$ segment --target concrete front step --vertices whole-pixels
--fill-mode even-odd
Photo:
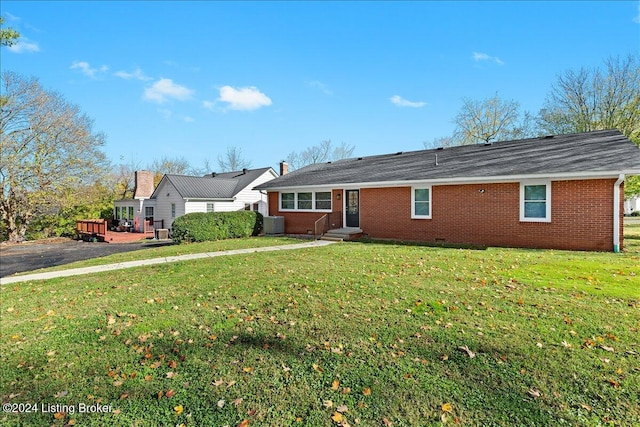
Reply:
[[[322,240],[337,241],[351,240],[355,240],[362,237],[363,233],[360,228],[350,227],[345,228],[330,230],[321,237]]]
[[[341,242],[345,239],[341,236],[333,235],[326,234],[320,237],[321,240],[337,242]]]

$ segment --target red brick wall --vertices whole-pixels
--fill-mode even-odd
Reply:
[[[279,208],[279,192],[268,192],[269,215],[274,216],[283,216],[285,219],[285,232],[288,234],[313,234],[316,221],[326,214],[326,212],[282,212]],[[341,190],[332,190],[332,202],[333,212],[342,212],[342,207],[343,203]]]
[[[373,238],[495,246],[613,251],[613,193],[614,179],[552,181],[551,223],[520,222],[520,196],[519,183],[476,184],[460,185],[433,185],[432,190],[432,219],[411,219],[411,187],[360,189],[360,227],[366,235]],[[278,212],[278,193],[269,193],[270,215],[285,215],[285,229],[287,233],[306,233],[324,213],[310,213]],[[620,235],[622,241],[623,225],[623,191],[621,187],[620,218]],[[334,190],[333,210],[342,209],[342,200],[335,200],[339,191]]]

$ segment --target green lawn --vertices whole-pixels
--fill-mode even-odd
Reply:
[[[35,404],[38,412],[0,415],[1,426],[76,425],[121,426],[291,426],[428,426],[433,425],[498,426],[639,426],[640,422],[640,227],[626,227],[626,252],[622,254],[504,249],[469,250],[368,243],[343,243],[321,248],[214,258],[55,280],[1,286],[0,355],[0,400],[6,402]],[[78,413],[88,405],[107,405],[107,413]]]

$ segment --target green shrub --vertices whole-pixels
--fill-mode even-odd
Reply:
[[[234,212],[192,213],[181,216],[175,219],[172,226],[172,234],[173,240],[177,243],[184,243],[210,241],[247,237],[258,234],[262,230],[263,222],[263,218],[262,214],[252,211],[236,211]]]

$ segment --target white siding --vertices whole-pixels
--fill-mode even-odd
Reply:
[[[640,211],[640,196],[635,196],[625,200],[624,205],[624,212],[627,216],[634,212]]]
[[[172,228],[172,223],[175,218],[172,218],[171,213],[171,204],[175,203],[176,206],[175,217],[177,217],[185,214],[185,202],[173,185],[167,180],[163,180],[158,186],[156,198],[156,203],[154,211],[154,218],[156,221],[160,220],[164,220],[164,228]]]
[[[263,183],[270,181],[276,177],[270,168],[269,169],[239,193],[236,195],[236,209],[228,209],[231,210],[243,210],[246,204],[252,205],[255,203],[259,203],[259,212],[264,215],[268,215],[267,195],[261,193],[253,188]]]
[[[181,216],[187,213],[200,212],[206,212],[207,203],[215,203],[215,211],[219,212],[244,210],[246,204],[252,205],[258,202],[259,212],[264,215],[268,215],[267,195],[254,190],[253,188],[276,177],[272,171],[268,170],[243,190],[236,195],[236,199],[231,202],[226,201],[200,200],[184,200],[178,193],[174,186],[167,180],[163,180],[156,191],[156,195],[154,213],[154,220],[164,220],[164,228],[171,228],[174,218],[171,217],[171,204],[175,202],[176,208],[175,217]]]

